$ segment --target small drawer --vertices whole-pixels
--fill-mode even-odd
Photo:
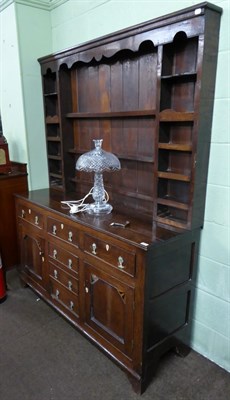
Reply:
[[[90,235],[85,235],[84,240],[84,251],[102,260],[121,271],[135,277],[135,252],[129,252],[112,244],[108,240],[108,242],[104,241]]]
[[[73,293],[72,293],[68,290],[65,289],[62,285],[52,278],[51,279],[50,281],[51,285],[51,294],[52,298],[56,300],[59,304],[72,313],[79,315],[79,297]]]
[[[63,285],[71,292],[77,294],[78,294],[79,290],[78,280],[71,275],[67,273],[53,264],[51,263],[49,263],[49,273],[52,278],[56,280]]]
[[[79,261],[78,257],[67,251],[61,248],[61,247],[49,242],[48,245],[48,255],[50,259],[54,262],[55,262],[55,265],[59,264],[59,266],[66,270],[70,273],[78,274],[79,266]]]
[[[31,207],[31,209],[29,206],[21,204],[19,204],[18,207],[18,216],[23,219],[37,227],[42,229],[44,225],[44,220],[43,215],[35,210]]]
[[[48,217],[47,222],[47,227],[48,233],[69,243],[73,245],[78,246],[79,242],[79,233],[77,229],[72,227],[72,226],[65,223],[63,223],[58,220]]]

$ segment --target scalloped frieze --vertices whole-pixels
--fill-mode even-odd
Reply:
[[[140,33],[137,35],[137,28],[126,30],[91,41],[73,48],[68,49],[60,52],[40,59],[41,66],[43,75],[49,68],[52,72],[59,70],[62,65],[65,64],[70,68],[75,64],[82,62],[87,64],[93,61],[100,62],[103,58],[110,59],[121,51],[127,51],[138,52],[142,45],[147,42],[152,44],[152,48],[172,42],[179,32],[183,32],[188,38],[193,36],[195,30],[198,35],[204,32],[204,19],[199,16],[195,16],[192,20],[181,21],[175,22],[168,27],[163,23],[161,27],[158,21],[157,27],[154,30],[154,23],[152,23],[152,30],[150,22],[143,29],[139,29]]]

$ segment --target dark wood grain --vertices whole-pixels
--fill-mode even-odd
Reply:
[[[209,153],[221,9],[206,2],[109,35],[40,59],[43,82],[47,146],[50,182],[50,189],[39,190],[16,196],[18,233],[21,247],[20,277],[44,299],[126,372],[136,391],[142,393],[150,383],[161,356],[171,349],[185,354],[191,342],[197,259],[201,228],[203,222]],[[113,173],[104,172],[104,183],[113,207],[112,214],[95,216],[86,213],[70,214],[68,206],[61,205],[61,200],[80,200],[93,187],[93,174],[74,170],[79,156],[93,148],[93,139],[103,139],[103,149],[118,155],[122,169]],[[114,222],[126,225],[117,227]]]

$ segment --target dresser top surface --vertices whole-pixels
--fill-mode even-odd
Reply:
[[[110,214],[98,216],[90,215],[85,212],[81,212],[77,214],[70,214],[68,206],[61,204],[61,201],[77,200],[76,193],[74,197],[66,196],[60,192],[54,192],[49,189],[41,189],[21,194],[17,194],[16,197],[32,202],[35,205],[41,207],[45,210],[54,212],[58,215],[67,218],[71,221],[96,230],[119,239],[122,239],[127,242],[143,249],[147,250],[149,245],[168,240],[179,234],[171,230],[168,230],[159,226],[154,222],[152,223],[140,220],[139,218],[125,214],[118,213],[114,209]],[[113,225],[112,223],[124,224],[128,221],[128,225],[124,227]]]

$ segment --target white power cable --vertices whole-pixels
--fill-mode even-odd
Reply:
[[[70,210],[68,211],[72,214],[76,214],[77,213],[86,211],[87,209],[90,205],[90,203],[85,203],[85,200],[91,195],[92,195],[94,187],[92,187],[88,193],[83,198],[79,200],[67,201],[61,201],[62,206],[63,205],[67,205],[68,206]],[[107,203],[109,200],[109,196],[107,192],[105,191],[104,190],[105,197],[103,200],[104,203]]]

